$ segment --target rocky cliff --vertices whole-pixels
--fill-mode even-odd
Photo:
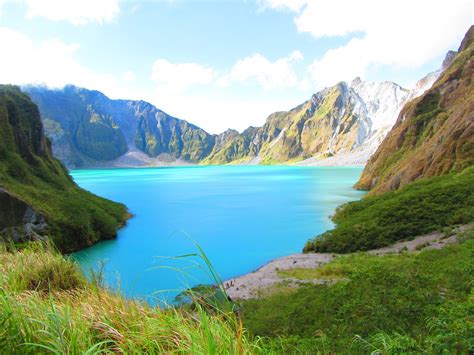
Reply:
[[[421,96],[409,102],[402,110],[395,125],[379,148],[369,161],[356,187],[369,190],[374,194],[397,189],[417,179],[445,174],[462,170],[474,163],[474,88],[473,84],[474,62],[473,58],[474,50],[474,27],[470,27],[454,59],[441,74],[432,87]]]

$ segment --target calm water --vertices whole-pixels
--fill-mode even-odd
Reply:
[[[99,260],[105,261],[105,278],[108,285],[114,288],[119,287],[127,296],[145,298],[152,302],[158,298],[170,301],[179,289],[209,281],[207,274],[192,266],[197,258],[172,259],[168,258],[198,252],[193,240],[203,249],[222,278],[227,279],[249,272],[274,258],[301,251],[307,239],[332,227],[329,217],[338,205],[361,197],[363,193],[353,190],[352,186],[360,175],[362,168],[328,167],[223,166],[219,167],[185,167],[129,169],[83,170],[71,171],[72,176],[80,186],[101,196],[126,204],[134,216],[125,228],[121,229],[116,240],[102,242],[73,255],[86,271],[96,267]]]

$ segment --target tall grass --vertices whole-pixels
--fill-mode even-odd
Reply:
[[[51,248],[33,244],[25,249],[10,252],[3,248],[0,253],[0,353],[21,354],[46,352],[76,354],[108,353],[112,352],[127,353],[233,353],[231,354],[262,352],[257,340],[250,340],[243,328],[240,320],[235,313],[225,307],[216,309],[214,304],[212,313],[202,302],[194,302],[192,307],[185,307],[161,309],[138,301],[126,300],[120,295],[104,289],[86,280],[72,261],[65,259]]]

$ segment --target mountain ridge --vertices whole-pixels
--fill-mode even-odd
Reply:
[[[288,111],[282,111],[271,113],[261,127],[249,127],[240,133],[235,130],[229,129],[219,134],[211,134],[190,122],[169,115],[152,104],[142,100],[113,100],[97,90],[90,90],[69,85],[61,89],[50,89],[39,86],[25,86],[24,88],[39,107],[47,135],[52,141],[54,154],[69,168],[127,166],[146,166],[204,164],[286,164],[309,165],[364,165],[375,151],[395,122],[400,110],[408,100],[420,95],[432,84],[441,73],[441,69],[424,77],[410,91],[391,81],[370,82],[355,78],[351,83],[341,82],[313,94],[310,99]],[[454,53],[448,52],[443,66],[452,59]]]

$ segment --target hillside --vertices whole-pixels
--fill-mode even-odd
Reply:
[[[370,190],[371,195],[397,189],[415,180],[460,171],[474,163],[474,87],[473,83],[474,65],[473,59],[474,51],[474,27],[470,27],[459,49],[458,54],[430,89],[422,96],[409,102],[402,110],[394,127],[369,161],[356,187],[360,189]]]
[[[397,123],[389,133],[365,168],[356,187],[370,190],[369,195],[362,200],[340,206],[332,218],[336,225],[334,229],[328,231],[308,241],[304,249],[307,252],[339,252],[344,253],[377,248],[420,234],[438,230],[458,224],[468,223],[474,220],[474,94],[472,81],[473,73],[474,27],[470,27],[454,59],[431,88],[420,97],[408,102],[400,114]]]
[[[115,237],[117,227],[125,222],[127,215],[125,206],[101,198],[81,189],[74,183],[61,163],[52,156],[50,143],[45,136],[38,109],[28,96],[15,86],[1,85],[0,90],[0,235],[19,242],[50,237],[59,249],[65,252],[76,250],[92,244],[100,240]]]
[[[333,252],[344,253],[368,250],[386,246],[398,241],[408,239],[414,236],[474,221],[474,165],[459,173],[452,173],[447,175],[422,179],[408,184],[398,190],[373,196],[368,196],[359,201],[351,202],[339,207],[333,217],[336,227],[308,241],[304,249],[305,252]]]

